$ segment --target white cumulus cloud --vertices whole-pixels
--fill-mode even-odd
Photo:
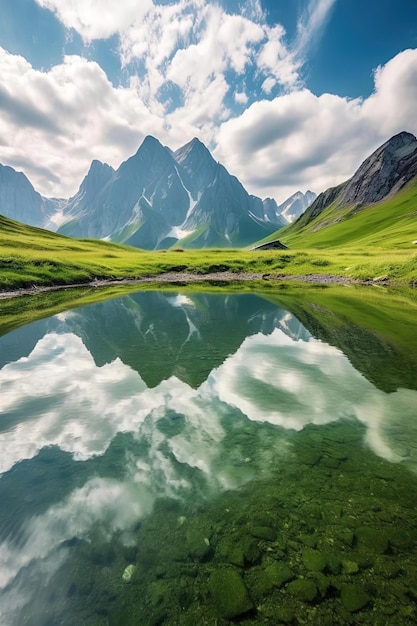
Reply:
[[[152,0],[120,0],[117,4],[112,0],[35,0],[41,7],[51,10],[67,28],[72,28],[80,34],[85,41],[108,38],[112,35],[125,30],[134,21],[142,18],[153,6]]]
[[[391,136],[404,130],[417,134],[417,120],[414,109],[417,96],[417,50],[412,49],[400,53],[375,72],[375,90],[367,99],[350,99],[331,94],[315,95],[307,89],[300,89],[273,99],[260,101],[253,104],[240,115],[223,123],[219,131],[216,155],[250,190],[264,197],[268,195],[280,196],[283,201],[295,188],[305,189],[310,188],[318,192],[346,180],[370,153]]]
[[[113,85],[97,62],[77,56],[65,57],[60,63],[46,71],[36,69],[26,60],[0,48],[0,162],[24,171],[39,192],[49,196],[68,196],[75,193],[92,160],[99,159],[116,167],[135,152],[146,134],[154,135],[163,143],[175,149],[197,136],[215,151],[216,158],[241,180],[250,193],[283,200],[298,189],[310,188],[317,192],[348,178],[373,149],[402,129],[417,133],[415,106],[417,91],[417,50],[406,50],[375,70],[375,90],[369,98],[352,100],[333,94],[316,95],[304,87],[301,78],[305,61],[327,24],[336,0],[309,0],[299,20],[295,39],[290,42],[281,24],[269,25],[259,0],[252,0],[234,12],[211,0],[179,0],[155,5],[152,0],[121,0],[115,9],[111,0],[36,0],[39,5],[53,12],[66,28],[76,30],[87,42],[117,34],[119,45],[118,52],[127,80],[123,87]]]

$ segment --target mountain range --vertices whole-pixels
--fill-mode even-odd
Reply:
[[[102,162],[94,160],[77,193],[69,199],[48,199],[39,195],[25,176],[9,167],[0,166],[0,213],[28,224],[45,228],[73,237],[104,239],[148,249],[168,248],[176,244],[190,248],[247,246],[286,225],[308,207],[316,196],[310,190],[304,194],[299,191],[280,206],[271,198],[264,200],[249,194],[236,177],[231,175],[221,163],[215,161],[207,148],[196,138],[176,151],[170,150],[153,137],[147,136],[135,155],[123,162],[117,170]]]

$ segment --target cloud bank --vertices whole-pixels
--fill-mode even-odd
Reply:
[[[80,55],[65,56],[60,64],[45,70],[34,69],[29,62],[0,48],[0,162],[24,170],[37,189],[45,195],[67,197],[76,191],[93,158],[105,161],[116,167],[135,152],[146,135],[150,133],[174,150],[197,135],[251,193],[284,199],[297,189],[311,188],[317,192],[348,178],[369,153],[393,134],[402,130],[417,133],[417,123],[414,111],[417,87],[417,50],[405,50],[375,71],[375,89],[368,98],[352,100],[333,94],[316,95],[303,86],[302,69],[310,51],[314,48],[331,16],[336,0],[310,0],[299,20],[295,39],[290,42],[281,24],[270,25],[258,0],[245,3],[245,8],[233,11],[209,0],[180,0],[167,4],[155,4],[150,0],[138,4],[132,0],[122,0],[114,12],[110,0],[36,0],[39,5],[53,12],[70,33],[76,31],[87,45],[115,35],[119,45],[115,52],[123,68],[124,84],[114,85],[99,64]]]

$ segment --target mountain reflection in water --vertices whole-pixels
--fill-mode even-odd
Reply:
[[[131,624],[142,610],[142,624],[153,623],[153,610],[165,602],[149,600],[153,609],[133,606],[131,595],[121,581],[125,567],[143,568],[143,578],[136,584],[145,588],[173,575],[157,575],[154,547],[141,543],[140,532],[156,517],[161,533],[160,506],[167,520],[172,505],[176,531],[193,515],[198,519],[198,507],[223,505],[226,494],[241,493],[251,485],[285,476],[284,467],[299,467],[298,473],[321,467],[327,481],[331,472],[369,461],[387,481],[396,480],[392,467],[415,472],[417,451],[416,390],[401,388],[386,394],[355,369],[342,351],[314,337],[293,314],[256,295],[215,295],[150,292],[132,295],[63,313],[18,329],[0,339],[1,439],[0,476],[0,622],[12,625],[57,623],[116,624],[120,614]],[[174,563],[203,563],[210,575],[225,559],[221,532],[223,521],[215,532],[207,529],[206,544],[182,556],[166,555]],[[219,611],[224,620],[241,615],[223,615],[213,589],[206,610],[203,601],[189,598],[189,619],[209,619]],[[90,579],[86,593],[78,570],[87,558],[93,573],[103,575],[114,598],[104,600]],[[254,563],[243,561],[245,584],[253,601],[263,596],[252,579],[256,566],[264,573],[271,564],[260,552]],[[274,550],[266,536],[255,538],[256,550]],[[280,500],[295,478],[290,472],[281,485]],[[183,623],[177,615],[164,614],[159,623]],[[294,616],[303,600],[294,599]],[[248,513],[242,524],[255,524]],[[365,460],[354,460],[359,449]],[[275,624],[276,614],[264,617]],[[352,333],[350,349],[356,351]],[[227,567],[237,566],[229,557]]]

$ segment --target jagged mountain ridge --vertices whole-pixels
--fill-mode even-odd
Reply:
[[[74,237],[99,238],[149,249],[169,247],[178,241],[183,247],[238,246],[248,245],[289,223],[281,215],[276,201],[272,199],[263,200],[248,193],[236,177],[232,176],[221,163],[216,162],[204,144],[195,138],[175,152],[164,146],[154,137],[148,136],[134,155],[121,164],[117,170],[102,162],[94,160],[77,193],[67,200],[44,198],[36,191],[24,174],[3,166],[0,172],[0,212],[7,217]],[[293,197],[304,195],[298,192]]]
[[[0,165],[0,212],[7,217],[23,222],[31,226],[46,227],[50,224],[50,219],[58,209],[62,201],[57,199],[49,199],[42,196],[35,189],[28,179],[22,172],[18,172],[11,167]]]
[[[339,210],[349,206],[352,213],[356,212],[362,208],[374,204],[391,196],[398,192],[410,181],[417,176],[417,138],[410,133],[404,131],[392,137],[371,154],[361,165],[350,179],[336,187],[330,188],[320,194],[309,207],[287,231],[302,229],[321,216],[327,208],[335,207],[328,218],[317,223],[316,228],[320,229],[346,218],[346,213]]]
[[[249,195],[237,179],[229,174],[223,166],[215,161],[206,147],[196,138],[175,152],[164,146],[155,138],[147,136],[137,153],[126,161],[104,181],[103,187],[90,196],[84,192],[89,186],[90,170],[79,191],[68,203],[63,212],[66,222],[59,231],[70,236],[102,238],[150,249],[167,247],[180,240],[187,247],[224,246],[238,246],[245,245],[272,232],[281,225],[277,219],[272,223],[265,218],[261,199]]]
[[[277,213],[281,215],[286,221],[291,223],[296,219],[301,216],[317,197],[315,193],[309,190],[303,194],[303,193],[299,191],[290,196],[289,198],[277,207]]]

